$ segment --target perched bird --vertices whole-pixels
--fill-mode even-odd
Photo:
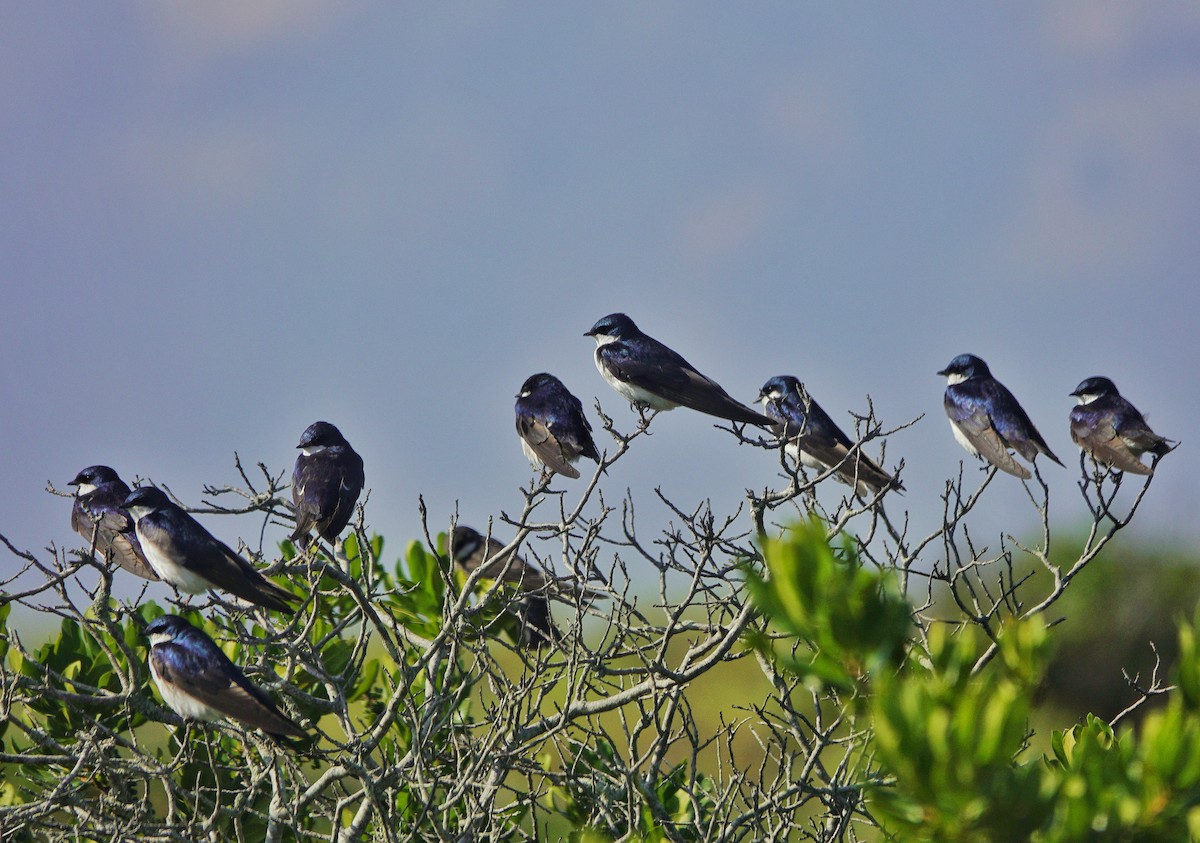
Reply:
[[[1001,470],[1024,479],[1030,479],[1031,473],[1017,462],[1009,452],[1010,448],[1032,463],[1039,451],[1061,466],[1061,462],[1053,453],[1009,390],[993,377],[984,360],[969,354],[963,354],[954,358],[947,367],[936,374],[947,377],[944,405],[956,438],[970,454],[982,457]]]
[[[570,478],[579,478],[581,473],[570,464],[582,456],[599,463],[601,459],[591,435],[591,427],[586,418],[580,400],[569,391],[558,378],[547,373],[539,373],[528,378],[522,386],[515,405],[516,429],[521,439],[523,449],[530,462],[543,464],[552,471]]]
[[[562,637],[552,622],[549,609],[549,599],[557,595],[585,596],[594,598],[603,596],[583,588],[568,579],[548,579],[545,574],[513,553],[503,553],[505,545],[492,538],[486,538],[477,531],[465,525],[457,525],[450,536],[449,555],[468,575],[482,567],[481,577],[500,581],[514,586],[526,595],[521,613],[522,627],[520,643],[537,649]]]
[[[855,444],[811,397],[797,378],[789,375],[772,377],[761,389],[758,398],[767,414],[776,420],[775,433],[786,442],[785,449],[788,454],[810,468],[823,472],[837,466],[836,478],[849,485],[854,485],[860,494],[877,494],[887,488],[904,489],[899,481],[881,468],[859,449],[850,457]]]
[[[306,547],[311,541],[310,533],[314,531],[327,542],[334,543],[349,521],[365,482],[363,459],[353,449],[335,425],[318,420],[306,428],[297,447],[303,451],[297,458],[293,472],[292,495],[296,510],[296,527],[289,539]]]
[[[77,487],[72,510],[72,528],[89,542],[95,539],[95,549],[108,560],[114,561],[122,568],[140,577],[151,580],[159,579],[147,560],[133,529],[133,519],[120,507],[131,491],[113,469],[103,465],[94,465],[81,470],[69,484]]]
[[[769,428],[775,424],[774,420],[755,411],[737,401],[715,382],[699,372],[676,352],[640,331],[632,320],[624,313],[613,313],[599,320],[584,336],[593,336],[598,344],[594,352],[597,367],[608,384],[633,404],[656,410],[667,410],[682,406],[734,422],[747,423]]]
[[[1153,469],[1139,460],[1142,454],[1149,452],[1161,457],[1170,452],[1177,443],[1155,434],[1148,426],[1143,416],[1130,402],[1120,395],[1112,381],[1104,377],[1090,377],[1081,382],[1071,394],[1079,401],[1070,413],[1071,434],[1074,441],[1098,463],[1139,475],[1153,475]]]
[[[122,504],[135,521],[136,534],[146,558],[158,576],[181,591],[196,594],[211,589],[224,590],[251,603],[288,614],[295,614],[289,603],[300,598],[269,581],[251,564],[213,536],[189,514],[172,502],[162,490],[148,485],[133,491]]]
[[[278,738],[286,737],[307,738],[308,733],[286,716],[264,692],[249,681],[207,634],[182,617],[168,614],[159,617],[146,626],[145,633],[151,644],[148,661],[151,673],[165,703],[185,719],[207,721],[228,717]]]

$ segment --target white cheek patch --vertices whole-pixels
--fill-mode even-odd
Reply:
[[[594,337],[598,347],[606,345],[617,341],[618,338],[614,336],[602,334],[596,334]]]
[[[96,485],[89,483],[80,483],[77,488],[77,496],[84,496],[92,493],[98,488]]]
[[[1098,394],[1090,393],[1085,393],[1077,396],[1077,401],[1080,406],[1092,403],[1102,396]]]
[[[957,385],[967,380],[967,376],[961,373],[948,373],[946,376],[948,385]]]
[[[321,445],[312,445],[308,446],[304,446],[301,450],[305,456],[313,456],[326,450],[327,446]]]

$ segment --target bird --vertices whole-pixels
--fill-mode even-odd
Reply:
[[[734,399],[718,384],[698,371],[680,355],[657,340],[641,332],[631,318],[623,313],[614,313],[600,319],[584,335],[593,337],[597,343],[594,353],[597,368],[611,387],[633,404],[656,410],[668,410],[681,406],[731,421],[769,428],[775,424],[774,420],[757,412]]]
[[[133,491],[121,504],[135,521],[136,534],[149,563],[159,577],[179,590],[194,594],[211,589],[221,589],[258,606],[288,614],[295,614],[288,602],[301,599],[264,577],[254,566],[212,535],[189,514],[170,500],[162,490],[152,486],[145,486]]]
[[[471,527],[459,524],[452,531],[449,546],[450,557],[468,574],[482,568],[481,577],[510,584],[526,595],[523,602],[520,644],[540,648],[560,639],[561,635],[552,622],[549,609],[549,598],[556,596],[579,596],[595,598],[604,596],[581,587],[568,579],[550,578],[511,551],[504,553],[505,545],[492,538],[484,536]]]
[[[306,547],[311,541],[312,530],[329,543],[334,543],[350,519],[365,482],[363,461],[335,425],[324,421],[318,421],[306,427],[297,446],[302,452],[296,459],[292,481],[292,496],[296,511],[296,527],[289,539]]]
[[[775,432],[785,443],[786,453],[806,466],[821,472],[837,467],[835,477],[847,484],[856,486],[856,491],[862,494],[877,494],[888,488],[904,490],[899,480],[886,472],[862,452],[815,401],[796,377],[787,374],[770,378],[761,388],[758,398],[767,414],[776,420]],[[853,449],[854,457],[848,458]]]
[[[936,374],[947,377],[944,405],[956,438],[969,453],[983,458],[999,469],[1023,479],[1029,479],[1032,475],[1025,467],[1017,463],[1008,450],[1012,449],[1032,463],[1039,451],[1061,466],[1062,462],[1050,449],[1023,409],[1006,387],[994,378],[984,360],[970,354],[961,354],[953,359],[947,367]]]
[[[552,471],[573,479],[580,478],[580,472],[570,464],[582,456],[600,463],[601,459],[591,435],[591,427],[584,414],[582,403],[565,386],[559,379],[547,372],[529,376],[520,389],[515,406],[516,426],[525,454],[533,464],[543,464]]]
[[[1139,460],[1142,454],[1150,452],[1160,457],[1170,452],[1178,444],[1153,432],[1140,412],[1120,394],[1114,383],[1109,378],[1097,376],[1083,380],[1070,395],[1077,397],[1077,405],[1070,411],[1070,427],[1072,439],[1098,463],[1135,474],[1148,476],[1153,474],[1153,469]]]
[[[77,487],[72,509],[72,528],[90,542],[94,540],[95,550],[124,569],[144,579],[155,580],[159,579],[144,554],[133,528],[133,519],[120,507],[130,493],[130,488],[110,466],[94,465],[81,470],[69,484]]]
[[[308,733],[283,713],[267,694],[251,682],[206,633],[179,615],[164,614],[148,624],[143,632],[150,642],[148,662],[152,676],[165,703],[184,719],[212,722],[227,717],[261,730],[274,737],[308,738]]]

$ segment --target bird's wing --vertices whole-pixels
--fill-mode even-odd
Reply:
[[[1064,464],[1051,450],[1021,405],[1004,385],[993,379],[983,384],[983,394],[989,398],[992,409],[992,424],[1007,444],[1032,463],[1039,451],[1060,465]]]
[[[553,471],[573,479],[580,478],[580,473],[564,459],[561,446],[551,429],[540,420],[525,414],[519,414],[516,420],[517,431],[541,461]]]
[[[320,454],[298,460],[293,475],[293,500],[296,506],[296,527],[291,537],[294,542],[317,528],[325,540],[334,541],[349,522],[365,481],[362,459],[356,453],[330,449]]]
[[[177,508],[142,517],[138,528],[171,558],[179,564],[210,583],[214,589],[221,589],[259,606],[293,615],[289,601],[299,601],[298,597],[267,580],[254,566],[212,535],[189,514]],[[157,516],[164,516],[171,529],[164,529]]]
[[[969,401],[966,406],[961,406],[947,395],[945,402],[946,411],[959,434],[982,456],[990,463],[1001,470],[1026,480],[1032,476],[1030,472],[1015,461],[1008,449],[1008,443],[1002,438],[993,425],[991,417],[979,401]]]
[[[1111,414],[1105,414],[1096,419],[1089,420],[1071,416],[1071,433],[1073,440],[1092,456],[1096,461],[1130,473],[1146,476],[1152,474],[1152,470],[1133,454],[1124,440],[1117,434]]]
[[[648,362],[630,353],[618,343],[611,343],[598,349],[610,372],[618,379],[679,405],[704,413],[733,421],[753,424],[769,428],[775,425],[775,420],[758,413],[734,399],[717,383],[701,373],[675,352],[659,344],[659,349]]]

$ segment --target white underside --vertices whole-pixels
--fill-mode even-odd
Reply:
[[[631,403],[645,405],[654,410],[671,410],[679,405],[638,387],[627,383],[616,378],[610,374],[597,354],[595,360],[598,370],[606,382],[617,392],[624,397]]]
[[[181,591],[193,594],[199,594],[208,591],[212,586],[208,581],[162,554],[156,546],[144,538],[140,530],[136,530],[137,534],[147,561],[158,576]]]
[[[953,432],[956,439],[965,450],[973,456],[979,457],[979,451],[967,437],[963,433],[955,422],[950,419],[950,423]]]
[[[220,712],[184,693],[172,685],[162,680],[157,671],[152,660],[150,666],[153,677],[163,699],[168,706],[182,717],[195,720],[212,721],[222,719],[224,715]]]
[[[521,446],[524,453],[534,467],[538,467],[543,465],[542,461],[536,453],[522,436],[521,441]]]

